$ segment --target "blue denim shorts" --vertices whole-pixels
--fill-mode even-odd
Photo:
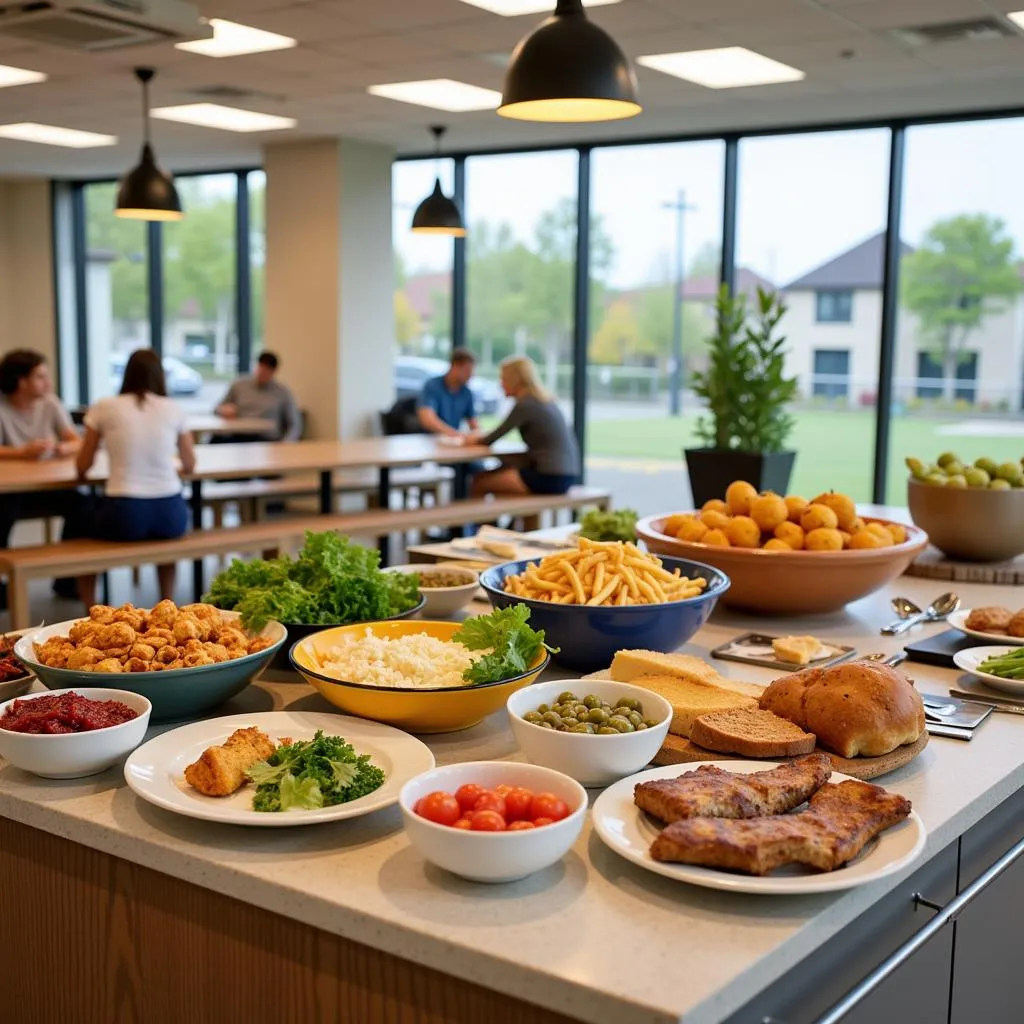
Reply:
[[[520,475],[530,492],[539,495],[553,495],[564,494],[578,481],[575,476],[567,475],[542,473],[528,467],[524,467],[519,470]]]
[[[153,498],[104,497],[99,500],[94,519],[93,536],[99,539],[130,542],[135,541],[172,539],[180,537],[187,531],[189,519],[188,508],[182,495],[176,494],[168,497]]]

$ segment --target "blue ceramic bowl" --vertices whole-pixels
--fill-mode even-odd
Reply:
[[[151,722],[196,718],[214,709],[243,690],[263,670],[287,638],[286,631],[280,623],[270,621],[262,633],[273,641],[270,646],[262,651],[229,661],[208,665],[157,672],[115,673],[98,673],[50,667],[35,660],[34,643],[42,643],[51,636],[65,636],[78,619],[24,632],[15,646],[16,656],[33,671],[48,689],[72,689],[83,692],[96,687],[133,692],[146,697],[152,704]],[[226,618],[237,618],[237,612],[223,612]]]
[[[708,582],[705,591],[697,597],[672,603],[623,607],[595,607],[559,604],[517,597],[504,591],[504,581],[509,576],[518,574],[539,559],[512,562],[490,568],[481,573],[480,582],[494,608],[502,608],[521,603],[531,608],[530,625],[545,631],[547,642],[561,651],[552,657],[565,667],[585,672],[607,668],[619,649],[644,649],[667,653],[674,651],[692,637],[709,617],[719,598],[730,586],[729,578],[714,567],[698,562],[662,556],[662,563],[669,572],[679,568],[684,576],[705,578]]]

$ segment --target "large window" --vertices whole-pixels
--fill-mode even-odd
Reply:
[[[742,140],[739,158],[737,285],[748,291],[757,284],[782,290],[788,310],[780,326],[788,341],[787,372],[797,378],[800,396],[793,411],[797,422],[790,443],[797,454],[791,490],[809,496],[834,488],[864,502],[872,498],[875,409],[881,330],[882,284],[890,135],[886,129],[775,136]],[[841,346],[847,353],[842,373],[820,372],[815,352],[838,347],[835,323],[843,322]],[[833,356],[832,369],[840,367]]]
[[[183,178],[176,183],[188,215],[182,221],[163,225],[163,357],[169,392],[194,404],[198,410],[211,410],[220,399],[229,380],[237,376],[239,360],[236,293],[236,227],[237,177],[234,173]]]
[[[688,385],[690,374],[705,365],[706,340],[713,327],[713,306],[720,279],[724,159],[724,143],[715,141],[595,150],[591,158],[590,269],[591,275],[587,426],[590,480],[630,494],[629,502],[645,513],[677,505],[676,482],[681,468],[681,449],[692,440],[698,412]]]
[[[86,328],[77,338],[79,365],[86,367],[84,404],[118,391],[129,353],[148,345],[162,351],[169,391],[194,411],[210,411],[220,397],[228,380],[249,369],[253,355],[262,348],[264,332],[265,174],[261,171],[179,176],[176,184],[187,214],[181,222],[151,223],[115,217],[116,182],[103,182],[72,186],[72,195],[81,197],[67,206],[75,226],[82,217],[85,307],[75,319]],[[248,206],[239,207],[247,195]]]
[[[120,219],[114,216],[116,185],[112,182],[86,185],[83,190],[85,223],[85,275],[89,350],[85,359],[80,353],[80,363],[86,366],[90,400],[105,397],[119,390],[125,361],[129,352],[151,344],[149,316],[147,226],[139,221]]]
[[[511,354],[523,354],[535,360],[548,388],[562,400],[571,398],[573,379],[572,345],[577,217],[577,152],[553,151],[544,153],[469,158],[466,162],[467,275],[466,296],[466,342],[479,358],[478,377],[496,379],[498,362]]]
[[[913,127],[907,129],[898,320],[888,493],[891,501],[902,504],[906,499],[904,459],[911,455],[933,463],[941,452],[952,451],[965,462],[988,456],[998,463],[1020,459],[1024,403],[1024,212],[1017,170],[1024,158],[1024,118]]]

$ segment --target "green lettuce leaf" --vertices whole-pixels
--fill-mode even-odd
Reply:
[[[324,807],[324,798],[317,780],[310,777],[296,779],[290,772],[286,772],[280,782],[280,807],[282,811],[305,809],[317,809]]]

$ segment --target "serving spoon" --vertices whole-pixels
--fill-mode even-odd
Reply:
[[[934,600],[924,611],[913,614],[899,622],[883,627],[881,632],[886,635],[899,635],[907,631],[914,626],[921,623],[939,621],[946,618],[960,606],[960,598],[952,592],[947,592]]]

